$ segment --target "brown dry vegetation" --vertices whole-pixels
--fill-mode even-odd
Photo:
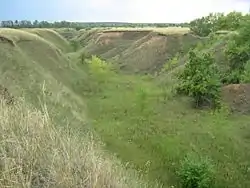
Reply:
[[[113,159],[105,157],[98,144],[88,134],[83,137],[76,137],[76,135],[71,135],[68,130],[55,128],[51,122],[48,114],[46,110],[42,113],[34,109],[33,110],[22,102],[17,103],[15,106],[6,106],[4,102],[0,99],[0,129],[1,133],[0,138],[0,187],[10,187],[14,188],[25,187],[41,187],[39,188],[51,187],[55,188],[82,187],[108,188],[113,187],[146,187],[146,185],[134,180],[134,177],[128,175],[125,171],[121,169],[118,163]]]

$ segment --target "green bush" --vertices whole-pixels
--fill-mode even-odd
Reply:
[[[81,46],[79,42],[80,41],[72,40],[71,39],[70,43],[74,52],[76,52]]]
[[[184,71],[178,76],[179,82],[177,89],[177,93],[187,95],[192,97],[195,101],[195,107],[208,106],[215,108],[220,106],[220,85],[221,87],[219,72],[215,63],[215,61],[209,53],[199,53],[195,50],[189,51],[188,61],[185,66]]]
[[[248,62],[250,59],[249,50],[250,52],[250,24],[249,15],[242,20],[240,24],[240,28],[235,35],[232,35],[226,47],[225,54],[227,58],[228,64],[228,69],[224,82],[230,84],[236,84],[244,82],[246,82],[246,70]]]
[[[241,77],[245,69],[245,65],[248,60],[249,60],[248,49],[245,45],[242,45],[235,42],[235,40],[231,40],[228,44],[226,49],[225,51],[227,59],[229,64],[228,65],[229,67],[227,75],[226,80],[225,82],[231,84],[237,84],[241,82]]]
[[[242,76],[241,79],[243,83],[250,83],[250,61],[249,59],[245,65],[244,71]]]
[[[180,179],[181,184],[182,188],[210,188],[214,187],[214,170],[211,161],[205,158],[201,158],[193,155],[188,155],[181,163],[181,167],[179,171],[177,173]]]

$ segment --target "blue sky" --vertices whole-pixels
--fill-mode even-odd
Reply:
[[[110,21],[133,22],[185,22],[201,16],[206,15],[211,12],[229,12],[234,10],[238,11],[247,12],[250,6],[250,0],[1,0],[0,13],[0,20],[14,19],[43,20],[53,21],[58,20],[81,21]]]

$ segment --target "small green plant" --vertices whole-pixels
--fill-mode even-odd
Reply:
[[[70,43],[72,47],[74,52],[76,52],[80,47],[80,43],[78,41],[74,40],[70,41]]]
[[[103,87],[100,86],[104,86],[109,80],[114,72],[112,71],[112,67],[110,63],[104,61],[95,56],[92,56],[92,58],[86,60],[86,64],[88,65],[89,79],[89,83],[90,81],[93,88],[95,84],[96,86],[95,88],[99,90]]]
[[[91,57],[91,55],[87,52],[83,51],[80,55],[80,58],[79,56],[81,64],[84,64],[86,59],[92,58]]]
[[[215,63],[215,61],[209,53],[199,53],[194,50],[189,52],[188,62],[185,67],[183,72],[178,76],[180,82],[177,88],[177,93],[187,95],[192,97],[195,101],[195,107],[208,106],[216,108],[220,106],[220,84],[221,86],[219,72]]]
[[[180,179],[181,184],[182,188],[210,188],[214,187],[214,170],[211,161],[206,158],[196,157],[198,156],[192,155],[187,155],[181,163],[181,167],[179,171],[177,173]]]
[[[249,59],[245,65],[244,71],[242,76],[241,79],[243,83],[250,83],[250,61]]]
[[[144,88],[140,88],[137,93],[137,104],[141,112],[142,112],[145,110],[147,103],[146,105],[148,97],[148,93]]]
[[[165,72],[170,71],[174,69],[178,63],[179,57],[181,55],[178,54],[171,59],[171,60],[164,64],[162,69],[161,72]]]

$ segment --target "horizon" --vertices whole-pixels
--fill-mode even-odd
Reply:
[[[249,8],[250,0],[206,0],[202,1],[196,0],[191,0],[187,1],[179,0],[172,1],[166,0],[148,0],[147,2],[142,0],[129,0],[121,2],[117,0],[105,0],[101,1],[97,0],[84,0],[83,2],[80,0],[50,0],[39,1],[23,0],[22,2],[18,0],[12,0],[11,3],[7,0],[3,0],[0,10],[0,16],[1,20],[45,20],[49,22],[62,21],[89,23],[111,22],[126,23],[184,23],[209,14],[218,12],[227,14],[228,13],[234,11],[245,13],[249,13]]]

